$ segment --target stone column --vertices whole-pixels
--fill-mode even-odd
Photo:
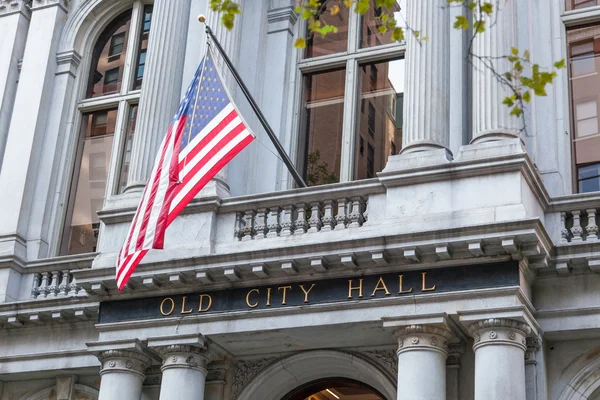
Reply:
[[[475,400],[526,400],[525,377],[525,364],[524,359],[526,347],[526,338],[531,333],[531,329],[527,324],[517,321],[505,319],[489,319],[476,322],[470,326],[469,330],[474,339],[475,365]]]
[[[139,113],[133,142],[130,167],[126,191],[141,191],[146,184],[154,164],[158,150],[181,100],[180,95],[185,55],[185,48],[190,6],[190,0],[178,0],[176,8],[170,0],[155,0],[153,12],[142,91],[140,99]]]
[[[451,336],[451,332],[445,329],[431,326],[416,325],[399,328],[394,334],[398,342],[399,347],[397,352],[398,356],[398,400],[446,400],[446,360],[448,355],[447,342]]]
[[[163,373],[160,394],[160,400],[203,400],[205,391],[205,382],[207,374],[207,366],[209,359],[207,349],[204,347],[189,345],[179,345],[175,344],[156,348],[163,358],[163,364],[161,369]]]
[[[150,357],[140,352],[132,350],[107,350],[99,353],[98,356],[102,364],[102,368],[100,372],[101,380],[99,396],[99,400],[140,400],[142,393],[142,385],[145,379],[145,371],[150,366],[152,361]]]
[[[0,0],[0,32],[2,32],[2,41],[0,41],[0,168],[1,170],[3,156],[17,88],[19,78],[18,63],[23,57],[31,13],[28,3],[23,0],[12,1]]]
[[[446,361],[446,400],[460,400],[459,379],[459,373],[461,366],[460,359],[465,350],[465,345],[462,343],[453,343],[448,346],[448,357]]]
[[[449,97],[450,93],[449,44],[450,32],[449,21],[449,8],[446,0],[421,0],[407,2],[407,24],[421,33],[420,37],[427,36],[427,41],[420,41],[408,32],[406,35],[407,41],[404,109],[403,146],[402,153],[440,149],[445,149],[449,154]]]
[[[485,57],[486,63],[478,59],[473,59],[472,79],[473,83],[473,143],[497,140],[508,138],[519,137],[519,119],[509,115],[510,109],[502,103],[505,97],[511,94],[499,81],[485,63],[491,64],[497,73],[503,74],[511,70],[510,63],[502,57],[509,55],[512,47],[517,47],[517,40],[518,28],[516,11],[519,1],[499,1],[492,16],[486,18],[486,28],[484,32],[476,35],[473,45],[473,53],[480,57]]]

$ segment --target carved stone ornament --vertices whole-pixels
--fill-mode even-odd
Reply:
[[[446,361],[446,366],[460,366],[460,358],[464,353],[466,349],[465,343],[453,343],[448,346],[448,357]]]
[[[205,376],[207,373],[207,367],[209,360],[210,362],[211,355],[206,347],[187,345],[171,345],[167,346],[163,346],[156,349],[159,354],[163,357],[162,371],[171,368],[187,368],[196,369],[204,372]]]
[[[162,374],[160,366],[156,365],[155,366],[151,366],[145,371],[146,379],[144,382],[144,385],[149,386],[159,386],[161,382],[162,378]]]
[[[98,357],[102,364],[100,375],[113,372],[124,372],[138,374],[145,380],[145,372],[152,363],[152,359],[148,356],[140,352],[127,350],[109,350],[98,353]]]
[[[526,324],[519,321],[506,319],[492,319],[477,321],[469,327],[469,331],[475,340],[473,347],[474,351],[479,347],[489,345],[509,345],[518,347],[525,351],[525,340],[531,332],[531,328]]]
[[[235,400],[242,390],[259,372],[276,359],[275,356],[271,358],[264,358],[252,360],[239,360],[234,366],[234,381],[232,391],[232,398]]]
[[[394,334],[399,344],[401,340],[406,345],[398,347],[398,354],[404,351],[417,347],[425,349],[439,350],[447,352],[447,346],[448,340],[452,337],[452,333],[446,329],[438,327],[425,325],[413,325],[404,327],[398,329]]]
[[[20,12],[29,17],[31,6],[32,0],[0,0],[0,16],[7,14],[10,14]]]
[[[533,337],[529,337],[531,338],[526,338],[526,347],[525,358],[526,362],[531,363],[536,363],[535,357],[536,353],[540,350],[542,343],[540,339]]]
[[[378,361],[391,371],[393,372],[394,376],[397,376],[398,370],[398,358],[396,353],[392,350],[373,350],[363,352],[368,356]]]
[[[70,0],[33,0],[32,4],[31,5],[32,9],[34,9],[49,6],[56,5],[60,6],[66,10],[64,11],[68,10],[68,8],[71,2]]]

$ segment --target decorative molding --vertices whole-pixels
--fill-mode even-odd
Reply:
[[[17,13],[22,13],[26,18],[30,19],[31,12],[32,0],[0,0],[0,17]]]
[[[542,343],[542,339],[535,337],[527,337],[526,340],[526,349],[525,356],[526,364],[537,364],[536,353],[541,349]]]
[[[372,350],[370,351],[365,351],[364,354],[376,360],[382,364],[392,372],[396,377],[398,373],[398,357],[396,352],[392,350]]]
[[[34,12],[36,10],[53,6],[58,6],[62,8],[67,13],[71,2],[71,0],[34,0],[31,4],[31,8]]]
[[[162,375],[161,366],[157,365],[153,365],[148,368],[145,372],[145,374],[146,378],[144,382],[144,386],[160,386],[162,379]]]
[[[274,361],[277,357],[272,357],[268,358],[264,358],[251,360],[241,360],[235,363],[234,368],[234,380],[232,390],[232,398],[235,400],[242,390],[261,370]]]
[[[163,372],[167,369],[174,368],[182,368],[193,369],[201,371],[206,375],[208,372],[207,366],[212,355],[206,347],[181,344],[174,344],[172,345],[157,347],[156,350],[163,358],[163,363],[161,369]]]
[[[57,62],[57,68],[56,75],[68,73],[74,77],[76,76],[76,72],[82,60],[82,56],[74,50],[58,53],[56,58]]]
[[[106,350],[100,352],[97,357],[102,364],[102,368],[100,372],[101,376],[107,373],[118,372],[133,373],[141,376],[144,381],[145,379],[145,373],[152,362],[152,358],[138,351],[124,350]]]
[[[291,35],[293,35],[293,30],[298,18],[297,14],[294,11],[293,7],[289,6],[290,7],[283,7],[279,8],[269,9],[267,13],[268,25],[268,34],[271,34],[279,32],[287,32]]]
[[[519,347],[524,351],[526,350],[526,339],[532,332],[531,327],[527,324],[519,321],[507,319],[499,319],[493,318],[475,322],[469,327],[469,331],[474,339],[473,350],[486,345],[507,345]]]
[[[207,381],[226,381],[227,372],[231,369],[232,363],[228,360],[220,360],[218,361],[213,361],[208,364],[208,370]]]
[[[466,349],[465,343],[462,342],[458,343],[448,344],[448,357],[445,364],[449,367],[456,366],[460,367],[460,360]]]
[[[409,351],[417,349],[428,350],[435,350],[447,353],[448,351],[448,340],[453,337],[453,333],[446,329],[434,326],[426,325],[410,325],[408,326],[402,327],[394,332],[394,336],[398,341],[398,349],[397,353],[399,354],[405,351]]]

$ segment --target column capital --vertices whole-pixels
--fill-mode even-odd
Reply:
[[[452,333],[447,329],[435,326],[423,325],[410,325],[399,328],[393,333],[398,342],[398,347],[397,354],[407,351],[418,350],[429,350],[438,351],[448,355],[448,340],[453,337]]]
[[[531,329],[529,325],[519,321],[507,319],[491,318],[472,323],[469,327],[469,331],[474,340],[473,350],[475,350],[480,347],[488,345],[513,345],[520,348],[524,351],[526,350],[526,337],[531,334]]]
[[[32,0],[0,0],[0,17],[17,13],[21,13],[28,18],[30,18],[31,10],[31,6]]]
[[[212,355],[206,347],[183,344],[172,344],[155,348],[158,353],[163,357],[163,363],[161,369],[163,372],[168,369],[173,368],[186,368],[198,370],[202,372],[206,376],[208,371],[207,366],[210,361]]]
[[[453,367],[460,368],[460,359],[464,353],[466,349],[465,343],[461,342],[457,343],[453,343],[448,345],[448,357],[446,361],[447,367]]]
[[[97,356],[102,365],[100,372],[101,377],[104,373],[121,372],[133,373],[141,376],[143,381],[145,378],[145,372],[152,363],[152,358],[144,353],[138,351],[121,349],[119,350],[107,350],[99,352]]]
[[[542,339],[535,337],[527,337],[526,340],[526,345],[525,360],[526,364],[537,364],[536,353],[541,349],[542,343]]]

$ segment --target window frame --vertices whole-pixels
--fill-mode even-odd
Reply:
[[[83,65],[81,76],[82,80],[77,97],[73,124],[74,128],[74,151],[70,163],[70,172],[67,176],[67,190],[64,202],[66,206],[59,224],[60,228],[55,249],[57,255],[68,255],[64,247],[68,245],[69,227],[73,210],[72,202],[77,188],[78,169],[84,142],[82,138],[81,128],[84,114],[116,108],[117,112],[113,142],[107,170],[106,188],[104,198],[104,204],[114,196],[118,195],[120,176],[120,171],[123,158],[130,112],[131,108],[139,104],[141,89],[133,89],[137,74],[137,59],[144,16],[144,8],[155,3],[151,0],[134,0],[129,3],[129,8],[122,8],[99,29],[97,35],[90,45],[95,46],[104,29],[116,18],[127,10],[131,9],[130,32],[124,45],[127,49],[122,73],[120,92],[95,97],[87,98],[89,71],[93,67],[90,62]],[[100,223],[99,237],[101,237],[104,225]]]
[[[362,48],[360,46],[362,23],[362,17],[351,10],[348,24],[348,46],[345,52],[309,58],[305,58],[303,49],[298,50],[296,56],[297,60],[294,64],[296,81],[294,96],[294,116],[292,120],[292,145],[290,150],[295,159],[293,160],[299,169],[304,169],[300,153],[304,144],[305,137],[303,108],[304,96],[303,79],[305,74],[342,68],[346,68],[346,77],[344,95],[344,105],[342,131],[342,144],[340,166],[340,182],[349,182],[355,180],[355,161],[358,144],[356,132],[360,116],[359,79],[361,66],[373,62],[383,62],[406,57],[406,43],[394,43]],[[306,24],[299,24],[299,34],[305,37],[307,30]]]

